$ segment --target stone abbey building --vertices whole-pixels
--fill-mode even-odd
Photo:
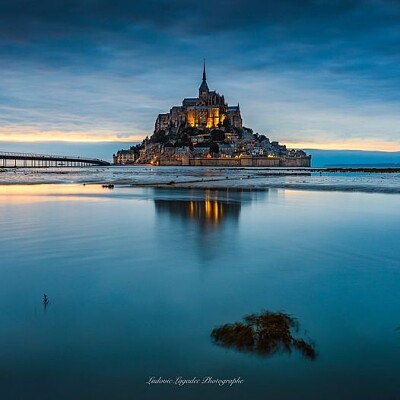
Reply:
[[[202,82],[199,88],[199,92],[198,97],[184,99],[181,106],[176,106],[172,107],[169,113],[159,114],[156,120],[155,127],[155,132],[163,131],[168,134],[172,133],[176,133],[182,128],[188,127],[205,128],[216,128],[222,125],[227,118],[231,126],[242,129],[242,121],[239,104],[236,106],[228,106],[223,95],[221,95],[215,91],[210,91],[207,84],[205,63],[204,62]]]

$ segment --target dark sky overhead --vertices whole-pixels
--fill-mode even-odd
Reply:
[[[400,150],[400,2],[396,0],[335,1],[321,0],[294,0],[168,1],[86,0],[66,1],[42,0],[38,1],[0,0],[0,141],[68,140],[72,141],[137,140],[152,132],[157,114],[168,111],[171,106],[180,104],[182,98],[196,96],[201,79],[203,57],[206,57],[208,85],[223,94],[230,104],[240,102],[244,124],[276,140],[304,147],[391,150]]]

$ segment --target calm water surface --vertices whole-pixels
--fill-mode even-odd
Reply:
[[[381,194],[278,190],[256,191],[226,191],[132,188],[103,189],[100,185],[27,185],[23,186],[0,186],[0,399],[17,399],[235,399],[254,398],[277,399],[400,399],[400,264],[400,197],[395,194]],[[288,312],[300,322],[299,335],[314,342],[318,355],[315,361],[307,360],[296,352],[264,358],[221,347],[212,343],[210,333],[215,326],[240,320],[244,315],[264,310]],[[173,385],[145,385],[150,376],[168,378],[185,377],[243,378],[245,383],[230,388],[211,385],[190,385],[180,388]],[[41,300],[45,292],[49,296],[50,304],[45,310]]]

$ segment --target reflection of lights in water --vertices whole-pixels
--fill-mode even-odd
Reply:
[[[217,223],[223,217],[224,213],[224,203],[219,202],[216,200],[194,201],[192,199],[189,203],[189,215],[190,219],[195,219],[204,220],[208,222],[213,222]]]
[[[243,201],[248,202],[255,197],[265,196],[266,191],[261,193],[248,190],[215,190],[211,189],[205,190],[199,190],[177,191],[161,189],[155,191],[156,195],[154,201],[157,212],[165,214],[198,224],[204,228],[218,227],[226,222],[238,221]],[[179,194],[180,197],[183,193],[185,198],[173,198]],[[170,197],[169,199],[165,198],[167,193]],[[163,197],[157,198],[159,194]]]
[[[214,220],[218,220],[219,216],[219,211],[218,202],[216,201],[214,201]]]
[[[195,209],[194,202],[192,201],[190,201],[190,205],[189,212],[191,218],[193,217],[194,213],[194,207]]]

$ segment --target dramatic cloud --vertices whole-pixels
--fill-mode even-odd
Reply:
[[[209,86],[223,93],[231,104],[240,101],[245,125],[279,140],[318,147],[342,147],[347,143],[352,147],[400,150],[400,52],[400,3],[395,0],[296,0],[268,1],[242,0],[193,2],[180,0],[152,0],[144,2],[121,0],[85,0],[55,1],[1,0],[0,5],[0,140],[46,139],[69,140],[136,140],[151,133],[156,115],[179,103],[183,97],[195,95],[199,84],[203,57],[207,58]]]

